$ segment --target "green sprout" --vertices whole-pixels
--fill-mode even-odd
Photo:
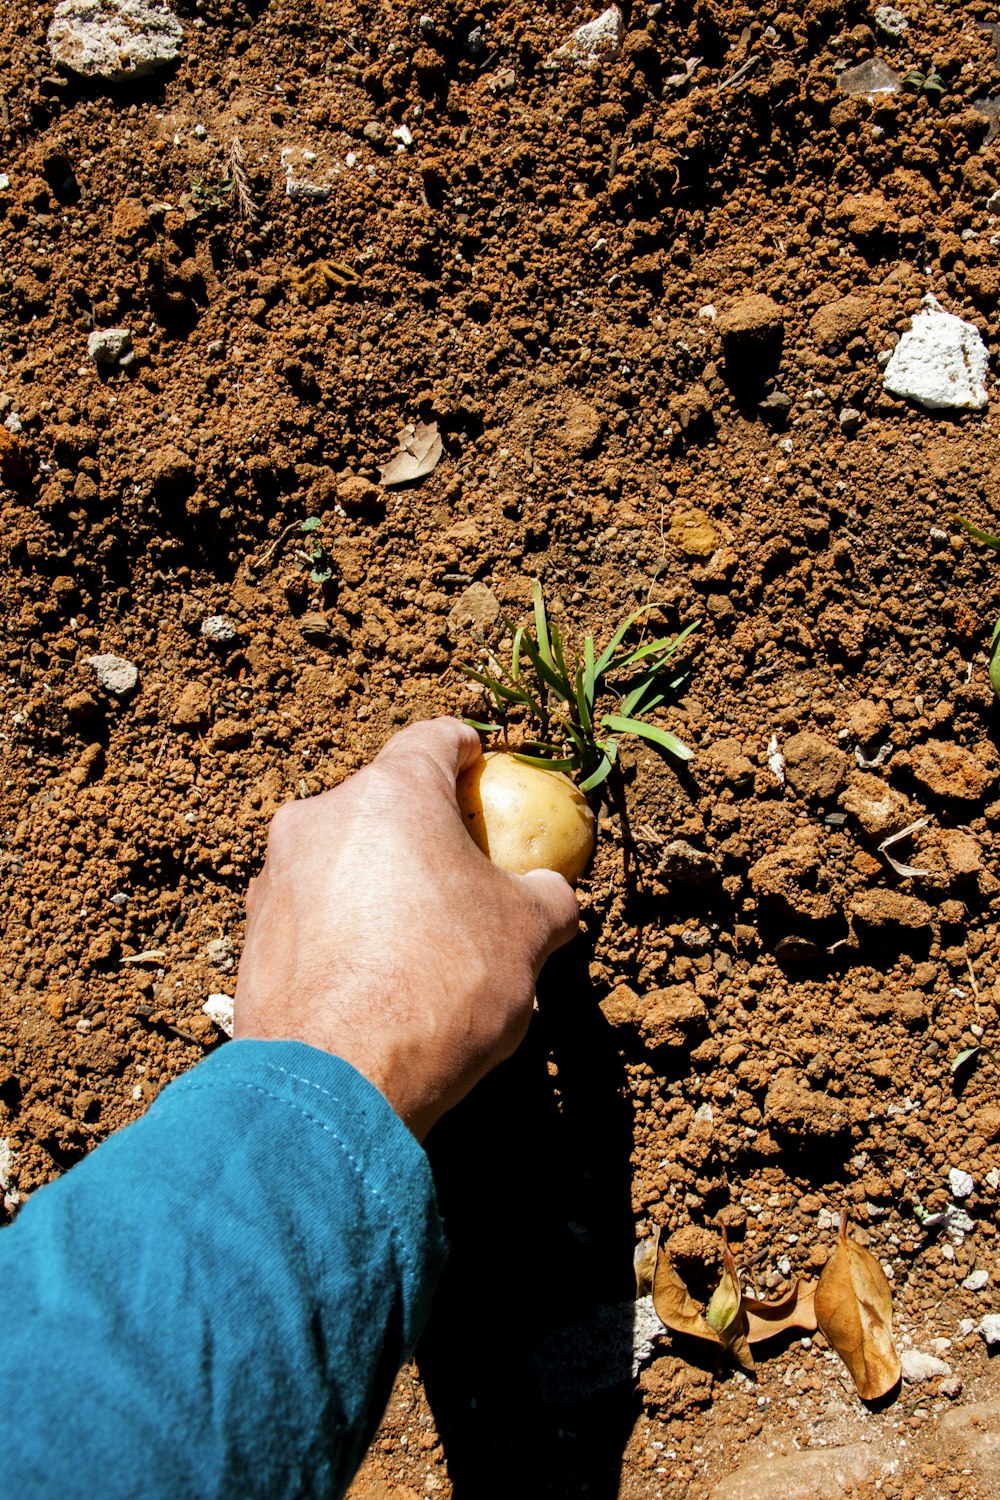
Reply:
[[[990,648],[989,663],[989,679],[996,697],[1000,700],[1000,617],[993,626]],[[1000,538],[985,531],[957,514],[950,518],[977,541],[995,550],[1000,552]]]
[[[322,524],[321,519],[315,515],[302,520],[300,527],[301,532],[311,536],[308,558],[313,565],[310,575],[311,581],[319,586],[324,584],[332,577],[332,566],[321,539],[318,533]]]
[[[933,69],[926,75],[917,70],[913,69],[902,78],[902,86],[909,92],[941,96],[945,88],[945,82],[941,74]]]
[[[673,638],[663,636],[633,648],[623,645],[626,634],[653,605],[645,605],[628,615],[599,654],[592,635],[585,636],[583,657],[569,657],[557,624],[548,618],[540,584],[533,581],[534,633],[524,625],[512,630],[513,644],[510,665],[505,667],[491,656],[489,672],[461,666],[464,674],[488,690],[502,722],[495,724],[470,719],[465,721],[482,733],[506,732],[508,715],[513,711],[536,731],[515,754],[525,763],[582,775],[581,790],[587,792],[604,783],[618,759],[618,736],[635,735],[682,761],[690,760],[693,752],[674,735],[644,718],[686,679],[686,670],[672,676],[671,659],[697,626],[694,622]],[[599,700],[609,695],[616,701],[613,711],[607,711]]]

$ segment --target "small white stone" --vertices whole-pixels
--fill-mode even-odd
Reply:
[[[10,186],[10,179],[8,173],[0,173],[0,191],[6,191]]]
[[[119,362],[132,351],[132,336],[130,330],[123,328],[95,330],[88,336],[87,355],[99,365],[109,365]]]
[[[923,309],[913,317],[911,327],[900,339],[886,366],[882,384],[891,394],[911,399],[929,410],[981,410],[987,403],[986,379],[989,355],[980,335],[974,325],[944,310],[934,296],[926,296]]]
[[[962,1284],[963,1288],[969,1291],[976,1292],[984,1290],[990,1282],[989,1272],[983,1269],[973,1270],[963,1281]]]
[[[397,141],[405,148],[411,145],[413,140],[412,134],[405,124],[400,124],[397,128],[392,131],[392,137]]]
[[[224,616],[218,615],[208,617],[201,622],[200,633],[203,638],[218,644],[225,644],[235,639],[238,633],[235,625]]]
[[[194,130],[193,132],[196,138],[200,140],[205,139],[207,135],[207,130],[205,126],[199,123],[194,126]]]
[[[86,658],[87,665],[93,668],[99,685],[104,691],[117,698],[126,699],[134,692],[138,684],[139,676],[138,668],[126,659],[113,654],[100,654]]]
[[[943,1376],[952,1375],[951,1367],[944,1361],[935,1356],[916,1349],[904,1349],[899,1353],[903,1379],[908,1385]]]
[[[992,1168],[987,1174],[985,1180],[986,1184],[994,1191],[1000,1189],[1000,1168]]]
[[[595,19],[578,28],[563,45],[558,48],[541,65],[543,69],[554,70],[576,67],[592,68],[600,63],[611,62],[617,58],[621,50],[625,29],[622,15],[617,5],[613,5]]]
[[[357,163],[358,158],[355,152],[349,151],[345,157],[345,164],[349,169],[353,169]]]
[[[232,1039],[234,1028],[234,1000],[224,993],[212,993],[202,1007],[203,1013],[222,1031]]]
[[[0,1142],[0,1189],[5,1191],[9,1188],[15,1157],[9,1138],[2,1138]]]
[[[899,38],[908,26],[908,21],[904,13],[892,5],[881,5],[875,8],[874,18],[876,27],[894,39]]]
[[[988,1346],[1000,1345],[1000,1314],[989,1314],[982,1319],[979,1325],[979,1330]]]
[[[953,1199],[960,1200],[969,1197],[974,1190],[974,1180],[968,1172],[957,1168],[950,1168],[948,1175],[949,1185]]]

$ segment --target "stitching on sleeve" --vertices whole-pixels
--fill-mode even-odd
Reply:
[[[293,1110],[331,1136],[355,1174],[364,1192],[368,1193],[379,1203],[386,1217],[390,1235],[411,1281],[418,1282],[416,1266],[403,1239],[399,1234],[395,1218],[386,1199],[379,1189],[368,1180],[360,1163],[339,1134],[326,1122],[295,1101],[285,1098],[261,1085],[239,1079],[197,1081],[188,1074],[183,1092],[198,1090],[203,1091],[232,1088],[256,1093]],[[343,1103],[317,1085],[313,1085],[335,1103]],[[284,1069],[278,1068],[274,1070],[284,1073]]]

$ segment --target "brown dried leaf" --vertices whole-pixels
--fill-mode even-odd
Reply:
[[[847,1236],[847,1213],[845,1209],[841,1216],[839,1244],[821,1274],[815,1293],[815,1309],[818,1325],[847,1367],[860,1397],[867,1401],[877,1400],[891,1390],[900,1378],[901,1366],[892,1335],[892,1307],[890,1287],[876,1258]]]
[[[699,1305],[691,1296],[675,1268],[664,1243],[658,1239],[652,1290],[654,1308],[661,1322],[672,1331],[705,1340],[725,1348],[725,1342],[707,1323]]]
[[[706,1309],[705,1318],[710,1328],[720,1337],[732,1356],[744,1371],[751,1375],[755,1373],[755,1366],[747,1335],[748,1328],[738,1271],[724,1232],[723,1275]]]
[[[817,1327],[815,1307],[816,1281],[800,1279],[788,1294],[779,1301],[769,1302],[747,1297],[743,1297],[743,1308],[747,1316],[749,1341],[753,1343],[767,1340],[787,1331],[814,1332]]]
[[[396,434],[400,451],[380,469],[381,482],[387,486],[413,482],[431,472],[436,466],[443,454],[443,446],[437,423],[408,424]]]
[[[657,1252],[657,1242],[655,1238],[648,1238],[638,1243],[634,1253],[634,1269],[636,1280],[636,1297],[648,1296],[652,1291]]]

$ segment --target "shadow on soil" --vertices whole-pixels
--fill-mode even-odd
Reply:
[[[622,1456],[639,1407],[631,1374],[632,1220],[630,1189],[631,1120],[619,1058],[587,977],[587,952],[578,944],[550,961],[539,988],[539,1008],[523,1048],[436,1128],[429,1147],[452,1249],[418,1361],[446,1455],[456,1500],[549,1496],[617,1496]]]

